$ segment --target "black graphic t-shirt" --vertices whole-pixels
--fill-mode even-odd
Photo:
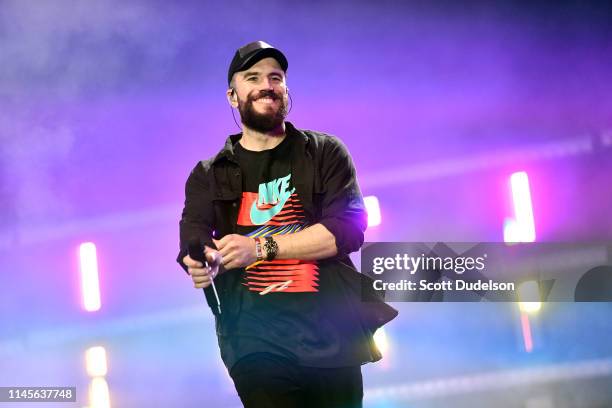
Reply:
[[[250,237],[263,237],[297,232],[306,227],[306,222],[299,198],[292,184],[289,146],[287,137],[273,149],[258,152],[246,150],[238,143],[236,147],[236,155],[239,161],[243,176],[242,197],[237,221],[238,233]],[[295,293],[316,292],[318,271],[316,262],[295,260],[274,260],[270,262],[264,261],[247,267],[243,283],[249,290],[262,296],[275,292]]]
[[[240,310],[233,333],[220,344],[226,359],[235,362],[250,353],[265,352],[281,355],[306,366],[316,366],[322,357],[335,355],[339,351],[338,337],[323,317],[324,311],[320,301],[318,262],[289,259],[258,262],[245,268],[238,293],[232,295],[240,298]],[[238,143],[234,146],[243,176],[243,193],[237,221],[237,232],[242,235],[256,237],[294,233],[308,227],[299,198],[292,183],[290,145],[287,137],[273,149],[258,152],[246,150]]]

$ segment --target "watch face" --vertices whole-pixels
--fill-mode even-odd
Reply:
[[[266,241],[264,245],[266,253],[267,253],[267,260],[269,261],[274,259],[277,254],[278,249],[278,245],[275,240],[271,237],[266,237]]]

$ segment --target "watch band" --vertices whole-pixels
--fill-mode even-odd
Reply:
[[[277,256],[278,252],[278,245],[277,243],[272,236],[267,236],[269,237],[265,237],[265,242],[263,246],[264,249],[266,253],[266,261],[272,261]]]
[[[257,261],[263,261],[264,259],[264,257],[262,247],[261,238],[259,237],[255,237],[254,240],[255,240],[256,250],[256,255]]]

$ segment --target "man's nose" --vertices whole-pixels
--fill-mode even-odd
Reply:
[[[263,83],[264,89],[269,90],[274,90],[274,87],[271,79],[269,78],[265,78],[263,81]]]

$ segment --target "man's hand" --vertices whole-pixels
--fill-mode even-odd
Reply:
[[[200,262],[194,260],[188,255],[183,258],[183,262],[188,268],[188,272],[191,277],[196,289],[208,287],[216,275],[218,274],[221,263],[221,256],[217,251],[206,246],[204,252],[208,263],[208,267],[206,267]]]
[[[252,238],[236,234],[230,234],[225,236],[220,240],[213,240],[219,251],[225,269],[229,269],[245,267],[257,261],[255,240]]]

